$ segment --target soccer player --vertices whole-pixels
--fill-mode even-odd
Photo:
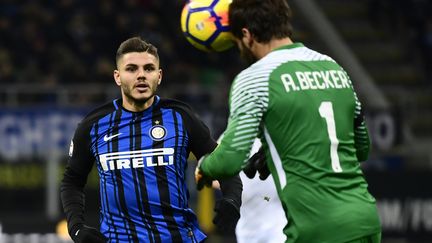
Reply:
[[[195,173],[197,182],[214,178],[225,178],[239,173],[248,163],[248,155],[256,136],[261,139],[266,157],[266,164],[272,175],[288,221],[284,231],[288,242],[380,242],[381,228],[375,200],[368,191],[368,185],[363,176],[359,162],[367,159],[370,143],[360,104],[348,75],[333,59],[292,41],[291,12],[286,0],[234,0],[230,6],[229,13],[230,26],[242,56],[252,64],[236,76],[231,88],[229,101],[230,113],[227,128],[219,145],[213,152],[201,159]]]
[[[162,78],[162,72],[156,47],[135,36],[121,43],[116,54],[117,70],[114,70],[114,78],[121,91],[121,97],[90,112],[79,125],[72,140],[69,154],[70,158],[61,185],[61,198],[68,224],[68,231],[74,242],[197,242],[203,241],[206,237],[199,228],[195,214],[188,206],[189,193],[185,180],[188,156],[190,151],[198,158],[212,151],[218,145],[211,137],[208,129],[196,116],[188,106],[178,101],[161,98],[155,94]],[[229,224],[234,226],[239,217],[242,185],[239,177],[235,176],[228,179],[219,181],[223,196],[218,205],[216,224],[222,228]],[[100,179],[100,230],[85,225],[84,212],[85,201],[83,191],[90,170],[95,162]]]

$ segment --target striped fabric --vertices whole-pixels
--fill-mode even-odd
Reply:
[[[271,52],[267,56],[243,71],[237,76],[231,88],[230,103],[230,119],[238,119],[239,126],[237,126],[234,135],[232,146],[239,150],[244,150],[248,151],[258,134],[260,123],[263,115],[267,110],[269,99],[269,77],[274,70],[279,66],[287,62],[318,61],[327,61],[334,62],[334,60],[327,56],[302,46],[294,49],[281,50],[276,52]],[[245,157],[244,162],[247,162],[247,157]]]
[[[358,162],[366,159],[369,151],[369,140],[360,105],[348,75],[333,59],[305,47],[300,42],[274,50],[240,73],[234,80],[230,95],[230,114],[227,128],[218,147],[199,164],[202,173],[217,179],[237,174],[247,164],[249,152],[256,136],[262,141],[268,167],[273,177],[277,191],[288,220],[288,225],[283,229],[288,242],[342,242],[379,232],[380,226],[375,200],[367,190],[367,185]]]
[[[91,126],[90,135],[91,154],[95,159],[100,180],[101,218],[101,232],[113,242],[198,242],[204,239],[205,235],[199,230],[196,216],[188,205],[188,192],[185,175],[190,147],[190,137],[186,130],[186,122],[182,113],[173,107],[157,105],[160,100],[157,96],[155,103],[149,109],[138,113],[130,112],[121,108],[118,100],[113,102],[112,111],[96,118]]]

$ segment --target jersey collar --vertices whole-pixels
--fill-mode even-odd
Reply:
[[[153,96],[155,97],[153,104],[145,110],[140,112],[133,112],[126,109],[122,106],[122,98],[115,99],[113,102],[114,105],[116,109],[122,109],[124,111],[131,113],[139,113],[144,112],[149,110],[153,110],[158,104],[159,106],[160,100],[161,98],[157,95]]]
[[[293,43],[288,45],[284,45],[274,49],[272,51],[282,50],[287,49],[291,49],[300,47],[304,47],[303,43],[299,42],[295,42],[297,43]]]

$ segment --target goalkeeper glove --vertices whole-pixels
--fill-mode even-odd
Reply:
[[[265,154],[263,149],[261,146],[260,150],[251,157],[249,159],[243,171],[246,175],[247,177],[251,179],[255,177],[256,172],[258,171],[260,180],[265,180],[270,174],[270,172],[267,166]]]
[[[240,205],[232,199],[226,198],[222,198],[216,202],[215,210],[216,214],[212,222],[218,227],[218,229],[221,233],[228,234],[234,234],[237,223],[240,217]]]
[[[86,226],[88,225],[82,225],[82,224],[77,227],[75,227],[76,229],[71,232],[71,237],[75,243],[105,243],[108,241],[107,240],[103,234],[98,230],[92,227]]]

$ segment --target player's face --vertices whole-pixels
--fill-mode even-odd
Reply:
[[[236,42],[239,49],[241,58],[247,62],[247,64],[251,65],[252,64],[257,61],[257,59],[254,55],[252,51],[245,45],[244,40],[245,39],[237,39]]]
[[[146,52],[132,52],[123,55],[118,61],[118,70],[114,70],[114,78],[118,86],[121,86],[122,97],[125,102],[135,107],[140,106],[149,102],[152,103],[157,88],[161,81],[162,75],[162,71],[159,67],[159,60],[153,55]]]

